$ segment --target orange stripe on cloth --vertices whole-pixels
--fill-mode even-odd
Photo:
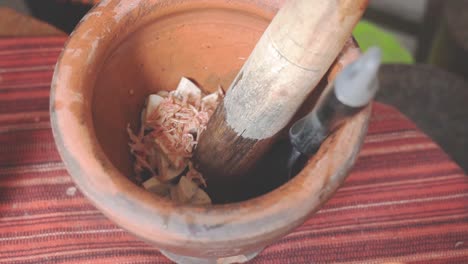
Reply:
[[[468,178],[454,162],[429,138],[394,108],[375,103],[367,137],[359,158],[344,185],[325,206],[305,223],[290,234],[267,248],[250,263],[265,264],[295,263],[299,264],[320,263],[468,263]],[[65,38],[25,38],[21,39],[0,39],[0,263],[171,263],[152,246],[139,240],[115,225],[99,212],[76,188],[60,160],[51,134],[48,112],[48,97],[53,67],[64,43]]]

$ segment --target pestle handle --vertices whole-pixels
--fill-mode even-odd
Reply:
[[[279,132],[286,126],[308,95],[320,81],[340,52],[366,7],[368,0],[291,0],[286,2],[274,18],[260,39],[250,56],[231,85],[223,101],[218,107],[208,123],[206,131],[202,133],[194,153],[194,160],[197,167],[208,180],[210,196],[216,200],[221,196],[226,196],[236,182],[251,169],[258,160],[271,146]]]

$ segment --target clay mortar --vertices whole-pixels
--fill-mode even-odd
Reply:
[[[326,202],[345,179],[359,152],[366,132],[370,113],[370,106],[361,112],[326,141],[317,153],[294,179],[269,193],[243,202],[205,207],[185,206],[177,205],[153,195],[132,183],[127,176],[132,174],[126,126],[129,122],[134,130],[138,126],[139,114],[147,95],[162,89],[167,90],[175,88],[181,76],[192,78],[207,92],[216,90],[217,86],[228,87],[266,27],[283,1],[237,0],[149,0],[112,0],[100,2],[84,19],[70,37],[56,66],[51,93],[51,120],[56,144],[69,172],[80,189],[99,210],[118,225],[140,238],[153,244],[171,258],[185,263],[214,263],[215,259],[243,254],[249,258],[300,225]],[[338,61],[331,69],[329,79],[342,67],[343,61]],[[356,55],[356,48],[350,47],[345,52],[349,59]]]

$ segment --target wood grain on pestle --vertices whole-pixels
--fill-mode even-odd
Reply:
[[[367,0],[322,1],[318,0],[292,0],[285,3],[267,28],[248,59],[231,85],[223,102],[218,107],[208,123],[206,131],[201,135],[193,157],[197,167],[207,178],[210,196],[219,201],[228,201],[230,196],[235,195],[235,186],[241,179],[269,149],[282,129],[286,126],[310,93],[314,89],[335,60],[349,38],[354,27],[361,17],[367,5]]]

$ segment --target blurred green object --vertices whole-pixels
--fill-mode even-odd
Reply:
[[[408,50],[404,48],[394,36],[390,33],[380,28],[374,24],[365,20],[361,20],[356,27],[353,32],[353,34],[363,52],[365,52],[369,47],[374,46],[379,47],[382,51],[382,63],[399,63],[410,64],[414,63],[414,59]]]

